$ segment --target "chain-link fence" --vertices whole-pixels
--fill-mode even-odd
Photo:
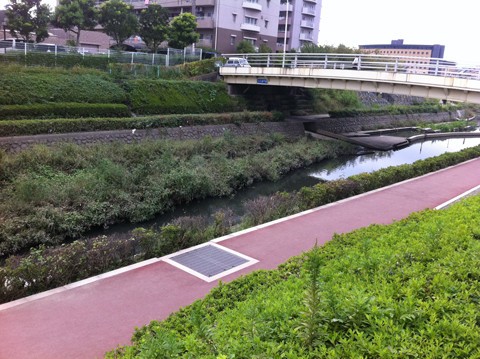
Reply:
[[[165,67],[174,66],[179,64],[201,60],[205,55],[202,49],[196,49],[186,48],[183,50],[168,48],[162,49],[156,54],[148,53],[120,51],[109,49],[103,49],[84,47],[73,47],[51,44],[40,44],[28,43],[17,40],[2,40],[0,43],[0,62],[15,63],[34,66],[63,67],[83,66],[104,69],[108,69],[110,64],[127,64],[131,65],[132,70],[139,69],[138,64],[143,68],[150,66],[156,67],[161,66]],[[157,69],[151,69],[152,73],[160,71]]]

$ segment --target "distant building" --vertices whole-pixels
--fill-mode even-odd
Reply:
[[[183,12],[195,12],[197,19],[197,30],[200,35],[198,46],[209,47],[222,53],[235,52],[240,41],[247,40],[256,48],[263,44],[269,47],[274,52],[283,51],[285,35],[285,25],[287,14],[287,5],[277,0],[178,0],[174,1],[168,0],[124,0],[129,4],[133,5],[137,13],[151,4],[158,4],[165,8],[169,11],[172,18]],[[305,43],[317,43],[320,17],[321,0],[289,0],[288,11],[287,38],[286,50],[297,49]]]
[[[362,53],[373,53],[381,55],[398,56],[399,61],[403,63],[403,67],[407,72],[424,74],[431,73],[435,71],[431,65],[434,64],[436,59],[443,59],[444,55],[445,46],[436,44],[432,45],[424,45],[404,44],[404,39],[400,39],[396,40],[392,40],[390,44],[370,45],[360,45],[359,48]],[[445,64],[442,60],[442,64]]]
[[[399,39],[397,40],[392,40],[390,44],[366,45],[360,45],[359,48],[362,52],[375,53],[383,55],[401,56],[414,57],[419,57],[438,58],[443,59],[444,55],[445,46],[436,44],[434,45],[424,45],[404,44],[404,39]]]

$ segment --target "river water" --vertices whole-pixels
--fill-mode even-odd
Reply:
[[[161,215],[150,221],[141,223],[121,223],[100,231],[95,231],[90,235],[106,235],[127,236],[132,229],[139,227],[152,227],[157,228],[181,216],[193,216],[198,215],[209,216],[221,209],[230,209],[233,213],[235,218],[239,219],[244,213],[243,206],[244,202],[263,195],[269,195],[279,191],[291,192],[306,186],[311,186],[320,182],[344,178],[364,172],[372,172],[386,167],[412,163],[418,160],[436,156],[448,152],[456,152],[463,149],[480,145],[480,138],[451,138],[449,139],[437,139],[417,142],[398,150],[383,152],[379,151],[358,156],[344,156],[331,160],[326,160],[296,171],[275,182],[266,182],[258,183],[246,189],[242,190],[233,196],[222,198],[213,198],[196,201],[168,213]]]

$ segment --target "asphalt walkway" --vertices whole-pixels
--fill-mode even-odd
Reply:
[[[219,281],[208,282],[168,263],[164,258],[158,258],[24,299],[0,305],[0,359],[12,359],[101,358],[105,352],[123,344],[128,344],[135,326],[141,326],[153,319],[164,319],[171,313],[206,295]],[[387,224],[406,217],[411,213],[428,208],[436,208],[465,193],[477,189],[480,184],[480,158],[453,167],[321,207],[277,221],[215,240],[217,245],[253,258],[258,262],[221,278],[224,283],[255,270],[275,268],[289,258],[311,249],[316,242],[322,244],[331,239],[333,233],[343,233],[372,224]]]

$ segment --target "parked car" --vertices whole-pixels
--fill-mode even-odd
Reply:
[[[57,52],[66,52],[66,48],[64,46],[52,44],[42,43],[39,43],[35,44],[33,49],[36,51],[43,52],[55,52],[55,48]]]
[[[222,66],[227,67],[251,67],[247,60],[243,58],[231,57],[233,58],[229,58],[225,64]]]

